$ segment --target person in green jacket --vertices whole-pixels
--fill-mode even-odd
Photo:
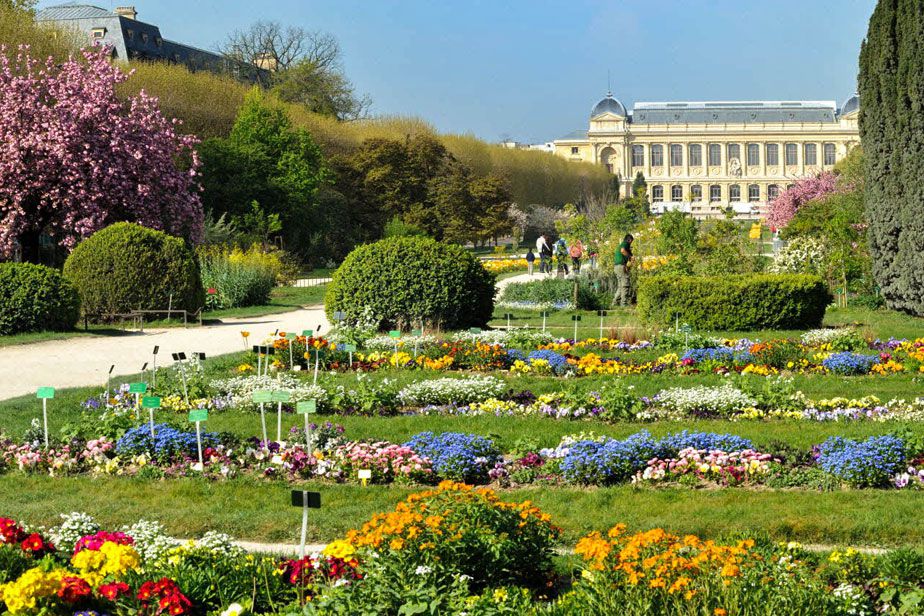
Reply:
[[[629,268],[633,259],[631,247],[634,238],[631,234],[627,234],[619,245],[614,258],[617,287],[613,302],[613,304],[622,306],[629,305],[630,301],[630,279]]]

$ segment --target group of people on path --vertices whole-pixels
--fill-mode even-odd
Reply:
[[[537,237],[535,253],[531,246],[526,255],[529,275],[533,275],[535,262],[538,254],[539,262],[539,274],[553,274],[553,259],[557,266],[557,274],[566,276],[570,273],[567,259],[571,259],[571,267],[576,275],[580,272],[582,261],[586,256],[589,260],[589,265],[592,270],[597,268],[597,251],[595,247],[586,248],[578,238],[569,247],[564,238],[560,238],[551,245],[547,234]],[[631,302],[630,269],[633,259],[631,246],[634,240],[632,234],[626,234],[617,249],[614,258],[614,263],[617,286],[614,297],[614,305],[627,305]]]
[[[544,234],[537,238],[535,254],[531,246],[526,255],[529,274],[532,275],[537,252],[539,257],[539,273],[553,274],[553,260],[557,267],[557,274],[562,275],[569,275],[573,269],[575,274],[579,273],[585,257],[589,259],[590,268],[595,270],[597,254],[594,248],[587,249],[579,239],[575,241],[569,246],[564,238],[559,238],[555,243],[550,243],[548,235]],[[569,258],[571,263],[570,270],[568,262]]]

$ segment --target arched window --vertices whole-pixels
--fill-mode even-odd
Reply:
[[[644,167],[644,146],[640,145],[632,145],[632,167]]]
[[[727,144],[727,160],[730,161],[733,159],[738,159],[739,162],[741,162],[740,148],[740,144]]]
[[[760,164],[760,148],[759,144],[755,143],[750,143],[747,147],[747,164],[750,166],[755,166]]]
[[[774,184],[768,186],[768,201],[773,202],[779,195],[779,186]]]
[[[713,143],[708,146],[709,148],[708,153],[709,159],[708,161],[710,166],[717,166],[721,165],[721,145],[717,143]]]
[[[716,202],[721,201],[722,195],[721,185],[710,185],[710,202]]]
[[[659,144],[651,145],[651,167],[659,167],[663,166],[663,146]]]
[[[683,149],[682,145],[678,144],[671,144],[670,149],[670,165],[673,167],[682,166]]]
[[[652,202],[663,202],[664,197],[663,186],[657,185],[652,187]]]
[[[824,159],[823,162],[825,166],[830,166],[835,164],[836,160],[835,149],[835,145],[832,143],[825,143],[823,147],[823,155]]]
[[[683,197],[682,190],[682,185],[673,185],[671,188],[671,200],[674,202],[678,202],[682,201]]]
[[[729,202],[740,202],[741,198],[740,185],[731,185],[729,188]]]
[[[766,154],[765,158],[767,166],[775,166],[779,164],[779,157],[778,144],[766,144]]]
[[[759,185],[755,184],[748,185],[748,202],[756,202],[760,200],[760,189]]]
[[[817,149],[816,144],[812,143],[805,143],[804,146],[804,161],[805,165],[817,165]]]
[[[614,173],[614,166],[613,162],[615,159],[615,155],[616,153],[614,149],[610,147],[605,147],[600,153],[600,161],[607,169],[610,173]]]
[[[691,201],[698,202],[702,201],[702,186],[697,184],[690,187],[690,191]]]
[[[698,144],[690,144],[689,149],[688,158],[690,166],[702,166],[702,146]]]

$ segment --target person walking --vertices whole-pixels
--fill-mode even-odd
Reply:
[[[532,276],[533,274],[534,263],[536,258],[535,254],[533,252],[532,248],[529,248],[527,253],[525,259],[527,263],[528,271],[528,275]]]
[[[617,287],[613,302],[614,305],[623,306],[629,305],[630,301],[630,280],[629,269],[633,258],[631,247],[634,238],[631,234],[627,234],[619,245],[614,258]]]
[[[598,250],[596,242],[592,241],[588,245],[586,250],[589,261],[589,266],[592,271],[596,271],[597,267]]]
[[[573,243],[569,249],[569,254],[571,258],[573,271],[576,275],[580,273],[581,261],[584,255],[584,247],[580,239],[578,239]]]
[[[546,273],[551,274],[551,267],[552,249],[548,241],[547,235],[542,234],[537,240],[537,252],[539,252],[540,260],[540,273]]]
[[[556,242],[554,248],[554,255],[557,266],[557,275],[560,277],[569,275],[569,268],[566,260],[568,255],[568,248],[564,238],[559,238]]]

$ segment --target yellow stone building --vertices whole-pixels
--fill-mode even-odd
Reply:
[[[630,112],[609,93],[592,109],[588,130],[575,132],[554,141],[554,153],[570,160],[601,164],[622,178],[624,195],[639,171],[646,179],[653,211],[660,213],[669,209],[680,209],[700,218],[722,215],[730,205],[739,217],[758,217],[778,194],[797,179],[830,169],[859,142],[858,120],[859,96],[851,96],[839,110],[834,101],[649,102],[638,102]]]

